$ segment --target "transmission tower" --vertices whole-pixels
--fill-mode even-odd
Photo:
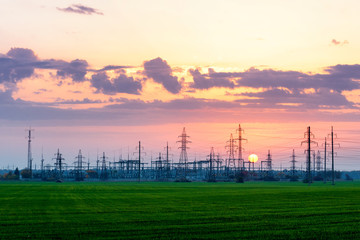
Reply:
[[[316,171],[319,172],[321,171],[321,157],[320,150],[318,150],[316,157]]]
[[[332,167],[332,185],[335,185],[335,176],[334,159],[334,154],[337,154],[334,151],[334,137],[334,135],[336,139],[337,138],[337,134],[334,134],[333,130],[333,126],[331,126],[331,133],[327,136],[331,137],[331,159],[332,163],[331,161]],[[335,144],[336,145],[339,147],[341,146],[339,144]]]
[[[177,172],[178,177],[181,179],[181,178],[186,179],[187,173],[187,164],[188,160],[187,153],[187,149],[189,149],[187,146],[188,143],[190,143],[192,142],[188,140],[189,136],[186,133],[185,128],[184,126],[182,134],[179,136],[177,137],[181,139],[182,140],[177,141],[177,143],[181,143],[181,147],[178,148],[182,150],[181,151]]]
[[[137,168],[138,172],[137,173],[139,183],[141,180],[141,164],[142,164],[141,162],[142,154],[146,154],[147,153],[141,151],[145,149],[141,146],[141,144],[140,140],[139,143],[138,147],[135,148],[139,151],[135,152],[134,153],[134,154],[138,154],[138,170]]]
[[[168,145],[168,141],[167,144],[165,148],[166,153],[165,154],[165,164],[164,168],[165,166],[166,175],[166,179],[170,178],[171,176],[171,169],[169,157],[169,151],[170,147]]]
[[[327,148],[329,146],[331,146],[331,144],[327,142],[327,138],[325,136],[325,141],[323,145],[324,147],[324,183],[326,183],[328,178],[327,173],[327,156],[331,156],[331,151],[328,151]]]
[[[29,132],[28,133],[27,140],[28,138],[28,149],[27,166],[28,170],[29,168],[30,174],[31,179],[33,175],[32,172],[32,160],[33,162],[32,155],[31,146],[31,142],[33,138],[32,133],[34,130],[35,129],[31,129],[31,127],[25,131]]]
[[[238,138],[234,139],[237,141],[238,141],[238,166],[242,171],[244,167],[244,160],[242,156],[242,151],[244,150],[242,146],[242,142],[244,141],[248,142],[246,141],[248,140],[242,137],[242,133],[244,133],[244,129],[242,129],[240,123],[237,130],[236,130],[238,134]]]
[[[43,150],[42,148],[41,162],[41,178],[44,179],[44,159],[43,154]]]
[[[63,171],[62,169],[64,162],[63,164],[64,158],[63,159],[62,155],[59,151],[59,148],[57,152],[55,155],[56,155],[55,162],[55,172],[57,180],[61,180],[62,178]]]
[[[77,161],[74,163],[76,164],[75,171],[75,180],[78,181],[82,181],[84,180],[83,171],[83,163],[86,163],[82,160],[86,158],[82,156],[81,150],[80,149],[77,157],[76,156]]]
[[[228,142],[227,140],[227,145],[225,147],[227,150],[228,148],[227,152],[229,155],[228,154],[227,167],[227,171],[229,174],[229,170],[232,168],[234,168],[236,171],[236,165],[235,154],[237,146],[235,145],[236,143],[235,139],[233,139],[233,135],[231,134],[230,133],[230,138]]]
[[[293,148],[293,152],[291,156],[290,155],[291,159],[291,162],[290,160],[291,164],[291,171],[292,179],[295,180],[296,163],[297,161],[294,159],[296,158],[295,154],[295,150]]]
[[[107,157],[105,156],[105,152],[103,152],[103,156],[101,158],[102,165],[101,168],[100,179],[104,180],[108,179],[108,175],[107,170],[106,161]]]
[[[216,160],[215,157],[216,157],[214,152],[214,148],[212,146],[211,148],[210,155],[208,156],[209,158],[210,167],[209,169],[208,182],[215,182],[216,180],[215,174],[214,171],[214,164]]]
[[[96,164],[96,168],[97,174],[99,174],[99,170],[100,170],[99,166],[100,160],[99,159],[99,155],[97,151],[97,157]]]
[[[307,154],[306,168],[307,174],[307,180],[309,185],[310,185],[312,181],[311,166],[311,152],[312,152],[311,148],[311,144],[315,144],[318,145],[317,142],[311,140],[311,138],[315,138],[314,134],[311,132],[310,127],[311,126],[308,126],[307,130],[308,131],[304,133],[304,138],[308,139],[306,141],[302,141],[301,144],[306,143],[307,145],[307,150],[303,151]]]
[[[90,169],[90,158],[88,154],[87,170],[88,172]]]
[[[266,168],[267,166],[267,171],[272,171],[272,158],[270,152],[270,150],[268,150],[267,159],[266,160],[267,164]]]

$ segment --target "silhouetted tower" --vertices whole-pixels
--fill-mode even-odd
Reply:
[[[147,154],[141,151],[145,149],[141,146],[141,142],[139,140],[139,144],[138,147],[135,148],[139,151],[134,153],[134,154],[138,154],[138,167],[137,171],[138,181],[141,181],[141,160],[142,154]]]
[[[237,130],[238,136],[238,138],[234,139],[238,141],[238,167],[241,169],[245,168],[244,167],[244,160],[242,154],[243,150],[244,150],[242,146],[242,141],[246,141],[247,143],[247,139],[246,139],[242,137],[242,133],[244,133],[244,130],[242,129],[240,123],[239,126]]]
[[[88,157],[87,167],[87,171],[91,170],[90,169],[90,158]]]
[[[335,134],[334,133],[333,130],[333,126],[331,126],[331,134],[329,134],[331,138],[331,158],[332,164],[331,162],[332,166],[332,185],[335,185],[335,177],[334,160],[334,154],[337,154],[334,152],[334,135],[335,135],[335,139],[336,137],[337,139],[337,134]],[[335,145],[340,146],[339,144],[335,144]]]
[[[155,172],[156,172],[155,176],[157,180],[161,179],[163,175],[163,170],[164,166],[163,161],[161,156],[161,152],[159,152],[159,154],[155,161]]]
[[[187,174],[187,161],[188,163],[187,149],[189,149],[187,146],[188,143],[190,143],[192,142],[188,140],[189,136],[186,133],[185,128],[184,126],[182,134],[179,136],[177,137],[181,139],[182,140],[177,141],[177,143],[181,142],[181,147],[178,148],[182,150],[181,151],[177,172],[178,177],[182,178],[186,178]]]
[[[235,145],[236,143],[235,139],[233,139],[233,135],[231,134],[230,133],[230,138],[228,142],[227,140],[227,144],[225,148],[229,150],[227,150],[228,156],[227,165],[228,171],[232,168],[234,168],[236,171],[236,161],[235,156],[236,148],[237,146]]]
[[[291,164],[291,174],[292,178],[295,178],[296,165],[296,161],[295,158],[296,158],[295,154],[295,150],[293,148],[293,152],[291,156],[291,162],[290,160]]]
[[[214,182],[216,181],[214,169],[214,164],[216,160],[216,157],[214,152],[214,148],[212,146],[211,148],[210,154],[209,156],[209,160],[210,166],[209,171],[208,182]]]
[[[324,183],[328,182],[327,181],[327,165],[326,167],[327,161],[327,145],[328,145],[326,137],[325,136],[324,149]]]
[[[320,172],[321,170],[321,155],[319,149],[316,156],[316,171]]]
[[[311,165],[311,154],[312,150],[311,149],[311,145],[312,143],[317,145],[317,143],[316,142],[311,140],[312,136],[313,138],[315,137],[313,133],[311,133],[310,126],[307,128],[307,132],[304,133],[304,138],[308,139],[306,141],[302,141],[301,144],[306,143],[307,145],[307,150],[305,150],[305,153],[307,153],[306,165],[307,177],[308,184],[310,185],[311,181],[312,183]]]
[[[62,157],[62,153],[61,155],[58,148],[57,154],[56,152],[55,156],[56,155],[55,161],[56,159],[55,163],[55,167],[56,177],[57,179],[61,179],[63,174],[63,164],[64,158]]]
[[[266,160],[267,164],[266,162],[267,167],[266,165],[267,168],[267,171],[272,171],[272,156],[271,158],[270,150],[268,150],[267,158]]]
[[[103,156],[101,158],[102,165],[101,168],[100,179],[104,180],[108,179],[108,174],[107,170],[106,161],[107,157],[105,156],[105,152],[103,152]]]
[[[43,151],[42,149],[41,162],[41,178],[43,179],[45,174],[44,173],[44,162]]]
[[[32,133],[34,130],[30,128],[26,130],[28,133],[27,140],[28,138],[28,152],[27,163],[27,167],[29,170],[31,175],[31,179],[33,175],[32,172],[32,161],[33,161],[32,157],[31,144],[32,138],[33,140]]]
[[[99,155],[97,152],[97,156],[96,167],[97,174],[99,174],[99,170],[100,170],[99,166],[100,164]]]
[[[165,164],[166,178],[170,178],[171,176],[170,172],[171,170],[169,158],[169,150],[168,141],[167,144],[165,148],[166,152],[165,160]]]
[[[84,159],[86,158],[82,156],[81,150],[80,149],[77,157],[75,158],[78,160],[74,163],[76,164],[75,171],[75,180],[78,181],[82,181],[84,180],[83,171],[83,159]]]
[[[140,183],[141,179],[141,143],[139,140],[139,145],[138,149],[139,153],[138,159],[139,157],[138,166],[138,180]]]

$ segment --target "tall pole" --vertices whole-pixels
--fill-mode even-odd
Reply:
[[[178,148],[181,149],[180,159],[179,157],[178,173],[177,172],[178,177],[182,178],[185,180],[186,180],[187,174],[187,160],[188,162],[187,151],[188,147],[187,146],[188,143],[190,143],[192,142],[188,140],[189,136],[186,133],[185,128],[184,126],[182,134],[179,136],[178,137],[182,140],[176,141],[180,143],[181,143],[181,147]]]
[[[28,130],[28,137],[27,135],[28,141],[28,159],[27,168],[28,168],[30,172],[31,178],[33,177],[32,170],[32,156],[31,147],[32,133],[33,129],[31,129],[31,126]]]
[[[43,180],[44,176],[44,159],[43,154],[43,150],[42,148],[42,152],[41,167],[41,177]]]
[[[244,168],[244,160],[242,154],[242,149],[243,151],[242,145],[242,141],[247,141],[247,139],[244,139],[242,136],[242,134],[244,131],[241,127],[240,123],[239,126],[237,130],[239,135],[238,134],[238,138],[234,140],[238,140],[238,168],[241,170],[245,169]]]
[[[310,125],[308,128],[308,135],[307,133],[308,137],[308,162],[307,166],[308,176],[308,183],[310,186],[311,180],[311,136]]]
[[[295,176],[295,162],[296,164],[295,156],[296,158],[295,154],[295,150],[293,148],[293,153],[291,157],[292,158],[291,163],[291,167],[292,177],[294,180]]]
[[[324,152],[324,183],[328,182],[327,181],[327,174],[326,163],[327,159],[326,161],[327,150],[327,146],[326,137],[325,138],[325,142],[324,149],[325,147]]]
[[[168,175],[170,175],[170,171],[169,158],[169,150],[168,143],[167,141],[166,152],[166,164],[167,178],[171,177]]]
[[[334,150],[333,135],[333,125],[331,128],[331,146],[332,150],[331,148],[332,162],[332,185],[335,185],[335,179],[334,164]]]
[[[141,179],[141,143],[139,140],[139,160],[138,165],[139,163],[138,170],[138,180],[140,183]]]

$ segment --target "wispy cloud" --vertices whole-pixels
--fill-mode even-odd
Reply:
[[[61,8],[57,7],[58,10],[61,11],[71,13],[83,14],[88,15],[96,14],[99,15],[104,15],[103,12],[102,12],[97,9],[89,7],[79,4],[74,4],[70,6],[65,8]]]
[[[337,46],[342,46],[346,44],[348,44],[350,43],[346,40],[345,40],[342,42],[335,39],[332,39],[331,44]]]

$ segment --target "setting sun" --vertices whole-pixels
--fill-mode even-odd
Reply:
[[[258,160],[258,156],[255,154],[251,154],[251,156],[250,154],[248,158],[249,162],[256,163]]]

